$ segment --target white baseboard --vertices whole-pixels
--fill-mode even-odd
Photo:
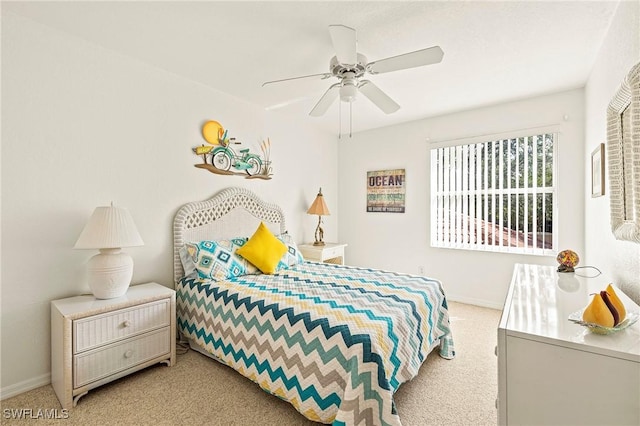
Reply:
[[[47,373],[40,376],[36,377],[11,385],[5,387],[0,389],[0,400],[3,400],[37,388],[51,383],[51,373]]]
[[[494,309],[501,310],[503,309],[503,304],[497,303],[494,301],[464,297],[460,297],[454,294],[447,293],[446,297],[448,301],[457,302],[467,304]]]

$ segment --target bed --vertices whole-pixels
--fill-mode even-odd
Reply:
[[[445,295],[440,281],[424,277],[357,267],[304,261],[286,227],[283,211],[276,205],[264,201],[251,191],[241,188],[229,188],[204,201],[187,203],[178,210],[174,222],[174,264],[177,298],[177,330],[190,347],[234,369],[260,386],[263,390],[291,403],[304,417],[317,422],[338,425],[401,425],[392,396],[400,385],[416,376],[421,365],[431,351],[437,348],[441,357],[451,359],[455,356]],[[261,273],[249,262],[233,268],[214,271],[202,254],[213,246],[227,261],[230,252],[240,247],[246,248],[259,229],[266,229],[287,247],[274,273]],[[235,261],[242,263],[243,257],[233,254]],[[208,268],[203,275],[200,265],[206,263]],[[191,263],[199,263],[196,272]]]

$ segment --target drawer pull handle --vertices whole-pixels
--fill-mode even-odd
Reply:
[[[129,320],[125,320],[122,324],[122,327],[125,328],[130,326],[131,324]]]
[[[129,349],[131,350],[127,350],[124,354],[125,359],[126,358],[130,358],[133,354],[133,350]]]

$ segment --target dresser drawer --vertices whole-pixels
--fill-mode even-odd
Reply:
[[[170,327],[165,328],[139,336],[130,338],[108,346],[96,349],[74,356],[74,389],[90,383],[170,352]]]
[[[171,299],[165,299],[154,302],[143,304],[128,308],[73,321],[73,353],[75,354],[117,341],[124,338],[169,325],[171,321]]]

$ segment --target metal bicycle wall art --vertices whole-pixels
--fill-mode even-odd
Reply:
[[[260,143],[262,155],[252,153],[249,148],[237,149],[233,146],[242,144],[234,138],[229,137],[228,133],[218,121],[210,120],[205,123],[202,128],[202,134],[207,144],[192,148],[193,153],[202,157],[203,163],[195,164],[195,167],[205,169],[215,174],[243,176],[248,179],[271,179],[272,171],[270,156],[271,143],[269,138]]]

